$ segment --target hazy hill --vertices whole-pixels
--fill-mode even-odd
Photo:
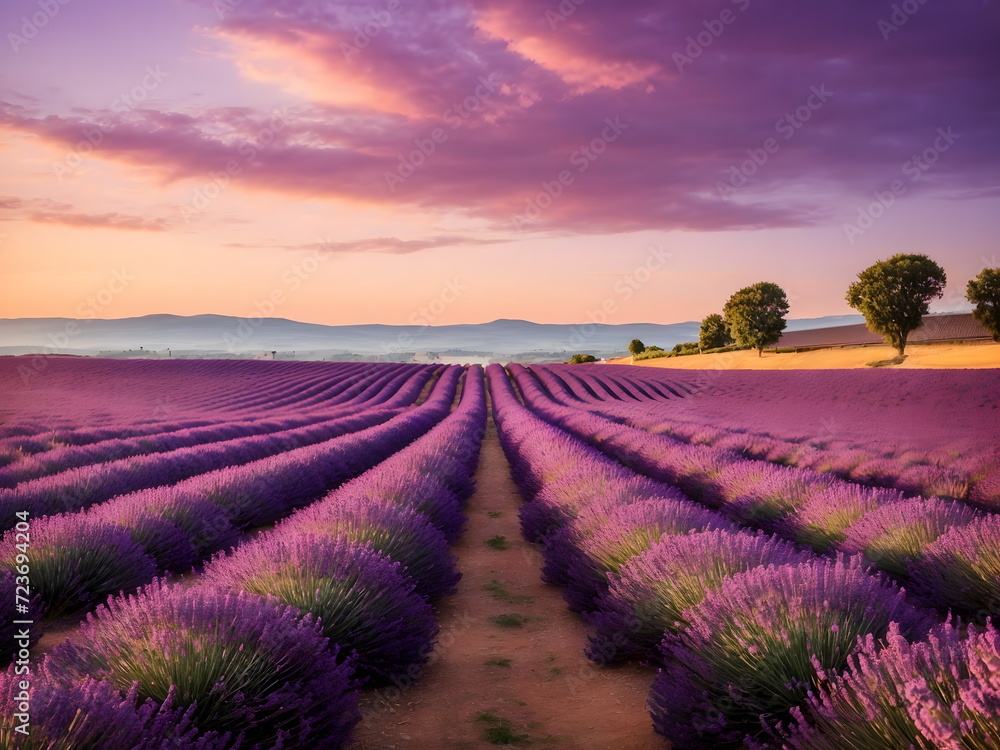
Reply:
[[[699,322],[578,325],[541,324],[520,320],[498,320],[482,324],[427,326],[362,325],[332,326],[299,322],[280,318],[245,319],[216,315],[179,316],[166,314],[110,320],[98,319],[40,318],[0,319],[0,354],[46,353],[87,354],[170,350],[177,354],[191,353],[244,355],[269,351],[330,356],[345,354],[392,357],[409,352],[474,352],[501,357],[532,352],[557,353],[588,352],[597,355],[621,354],[633,338],[668,348],[679,342],[697,340]],[[789,321],[789,330],[801,330],[861,322],[861,316],[850,315]]]

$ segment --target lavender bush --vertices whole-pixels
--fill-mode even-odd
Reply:
[[[1000,681],[997,677],[1000,664],[1000,638],[991,625],[983,631],[972,630],[964,639],[961,630],[949,622],[935,627],[924,641],[912,644],[902,637],[897,626],[891,625],[883,647],[870,635],[863,638],[857,653],[850,660],[849,668],[809,697],[803,710],[793,712],[796,722],[784,746],[790,750],[954,750],[991,750],[1000,746]]]
[[[326,536],[285,534],[258,541],[228,556],[215,559],[206,569],[205,580],[208,584],[268,596],[319,618],[324,635],[339,646],[338,660],[351,659],[356,675],[370,684],[384,684],[394,675],[405,673],[410,666],[424,663],[430,654],[438,628],[430,605],[399,572],[399,564],[383,556],[369,545]]]
[[[47,670],[60,685],[71,685],[89,675],[106,681],[120,690],[129,690],[135,682],[138,697],[163,703],[170,699],[180,708],[194,707],[192,717],[199,729],[242,734],[247,748],[311,748],[317,745],[338,747],[359,719],[350,661],[340,664],[311,615],[302,616],[298,610],[270,603],[261,597],[200,586],[185,590],[156,581],[134,595],[116,598],[98,608],[81,628],[79,638],[57,645],[46,660]]]
[[[910,564],[922,558],[925,547],[953,527],[965,526],[980,515],[971,508],[959,502],[935,498],[915,498],[882,506],[869,512],[848,528],[843,542],[838,545],[839,550],[850,554],[861,553],[882,570],[900,578],[907,578]]]
[[[684,611],[700,603],[708,592],[717,588],[731,575],[764,565],[784,565],[806,562],[813,556],[798,550],[793,544],[762,533],[722,530],[711,530],[663,538],[649,549],[624,563],[619,571],[610,575],[608,589],[597,601],[595,611],[585,616],[593,629],[586,652],[591,660],[602,663],[632,658],[655,659],[665,631],[677,632],[685,628]]]
[[[824,553],[844,541],[847,529],[868,513],[881,506],[902,500],[902,494],[894,490],[870,488],[844,482],[815,492],[790,514],[783,517],[776,525],[776,532],[785,537],[809,546]]]
[[[573,552],[565,557],[565,586],[563,594],[572,609],[579,611],[593,609],[595,598],[607,589],[607,575],[619,571],[621,566],[637,555],[651,548],[663,538],[702,529],[731,528],[731,524],[716,513],[690,502],[665,498],[638,502],[615,509],[609,513],[605,522],[598,525],[593,516],[586,518],[577,531],[578,535],[565,549]]]
[[[69,684],[56,684],[43,674],[33,674],[29,681],[30,709],[27,733],[16,730],[24,720],[16,715],[24,694],[20,682],[26,678],[9,671],[0,675],[0,699],[6,709],[0,715],[0,746],[10,750],[164,750],[181,747],[191,750],[229,750],[235,746],[229,734],[201,733],[191,722],[191,709],[185,712],[172,708],[172,695],[161,704],[149,699],[141,701],[134,686],[123,694],[106,682],[87,677]]]
[[[833,561],[822,560],[802,564],[760,567],[733,576],[682,615],[689,627],[678,633],[666,633],[661,648],[664,667],[658,674],[649,697],[655,730],[669,738],[676,748],[710,748],[737,747],[745,740],[768,736],[777,723],[787,720],[791,708],[801,703],[825,675],[845,667],[861,635],[884,638],[891,622],[897,622],[904,637],[923,636],[931,625],[930,617],[907,602],[902,591],[865,571],[859,558]]]
[[[925,548],[919,561],[911,566],[915,589],[936,607],[949,608],[962,615],[980,619],[993,616],[1000,612],[1000,516],[990,514],[944,533]]]
[[[152,579],[157,572],[155,563],[142,546],[134,540],[128,530],[120,526],[78,517],[73,514],[34,520],[31,526],[30,566],[33,591],[39,595],[43,603],[43,614],[48,617],[57,617],[100,602],[110,594],[131,590]],[[13,570],[16,566],[16,531],[5,533],[0,551],[0,566]]]
[[[371,544],[373,548],[401,565],[402,572],[413,580],[417,592],[433,600],[455,593],[460,574],[455,569],[456,557],[452,554],[442,533],[433,527],[423,514],[390,501],[352,496],[346,493],[346,491],[336,491],[323,501],[301,511],[281,525],[281,533],[304,533],[323,534],[356,542]]]

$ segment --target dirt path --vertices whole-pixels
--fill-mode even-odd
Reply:
[[[351,750],[463,750],[495,747],[499,744],[590,750],[664,750],[669,744],[653,733],[645,702],[654,671],[634,665],[599,669],[581,655],[587,633],[580,618],[567,610],[558,588],[540,582],[540,555],[519,533],[517,511],[521,501],[514,486],[491,419],[476,476],[479,490],[466,507],[469,520],[464,536],[453,548],[463,574],[458,593],[444,601],[437,611],[442,634],[430,661],[416,685],[365,692],[361,701],[364,717]],[[506,549],[495,549],[486,542],[500,535],[505,538]],[[505,615],[506,628],[490,619]]]

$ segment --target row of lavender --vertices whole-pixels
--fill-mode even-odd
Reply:
[[[149,435],[258,417],[263,410],[271,417],[298,415],[304,407],[321,407],[347,388],[358,389],[376,379],[426,368],[407,364],[389,365],[375,370],[360,363],[279,363],[189,360],[168,362],[103,360],[69,361],[54,360],[44,378],[21,383],[12,373],[14,359],[0,364],[0,380],[19,409],[14,420],[0,428],[0,465],[17,462],[29,456],[68,446],[84,445],[99,441]],[[93,396],[114,391],[126,406],[109,425],[107,413],[96,419],[94,410],[108,405]],[[58,414],[51,414],[49,393],[60,394]],[[66,399],[66,394],[80,394],[84,397]],[[39,421],[38,411],[46,415]]]
[[[521,405],[502,369],[489,370],[496,422],[514,477],[528,501],[521,511],[525,536],[543,544],[545,580],[566,586],[567,599],[595,628],[587,654],[599,664],[635,656],[660,666],[649,700],[655,728],[678,748],[751,747],[830,748],[993,747],[1000,736],[1000,690],[990,670],[1000,659],[1000,635],[990,627],[965,633],[949,624],[939,625],[890,581],[866,571],[859,557],[824,559],[765,533],[737,530],[728,519],[687,499],[674,488],[640,476],[545,421]]]
[[[415,401],[434,370],[422,369],[375,383],[357,396],[353,404],[331,414],[321,422],[291,429],[239,438],[79,467],[21,483],[11,489],[0,489],[0,530],[13,527],[16,512],[27,511],[36,517],[77,510],[129,492],[170,484],[214,470],[247,463],[340,436],[369,425],[390,419],[398,410]]]
[[[763,529],[821,552],[859,554],[903,583],[927,605],[981,620],[1000,612],[1000,556],[995,553],[1000,541],[1000,516],[976,510],[962,502],[940,498],[906,497],[897,491],[871,488],[813,471],[744,458],[718,448],[692,445],[617,423],[598,414],[557,404],[522,366],[510,366],[529,406],[538,414],[639,473],[675,487],[738,524]]]
[[[340,436],[238,466],[213,470],[177,483],[117,496],[85,511],[32,519],[27,537],[16,528],[5,533],[0,551],[0,585],[5,629],[0,634],[0,656],[9,657],[15,643],[6,636],[15,617],[15,573],[30,569],[31,594],[36,595],[31,619],[53,618],[93,607],[109,595],[145,584],[161,573],[185,571],[212,554],[235,544],[243,530],[273,522],[385,459],[427,431],[450,411],[462,369],[448,367],[427,399],[422,405],[403,410],[375,409],[345,420]],[[414,400],[424,380],[418,377],[399,391],[398,405]],[[27,541],[27,554],[18,548]]]
[[[895,446],[879,440],[853,441],[825,439],[793,434],[786,437],[727,428],[716,423],[672,418],[670,406],[649,398],[641,385],[627,378],[601,374],[571,372],[557,366],[536,367],[531,369],[561,404],[599,411],[640,429],[669,436],[687,443],[712,446],[737,453],[743,456],[822,472],[871,486],[897,489],[908,494],[966,499],[983,507],[1000,508],[1000,455],[994,446],[971,450],[957,450],[951,445],[933,450],[922,450],[912,446]]]
[[[133,595],[116,597],[90,616],[79,637],[56,647],[43,661],[32,685],[32,731],[61,747],[144,748],[341,748],[359,719],[356,689],[414,677],[431,653],[437,630],[431,603],[452,591],[459,577],[447,544],[461,531],[463,503],[473,490],[472,478],[485,425],[482,369],[468,370],[459,407],[422,437],[367,472],[230,553],[217,555],[190,587],[158,581]],[[0,723],[0,736],[11,748],[38,747],[15,738],[9,718]],[[17,688],[9,671],[0,685],[0,695],[13,702]]]
[[[29,480],[82,466],[108,462],[140,455],[173,451],[182,448],[284,431],[329,420],[332,416],[344,416],[387,400],[396,392],[390,381],[407,379],[414,373],[378,370],[362,379],[341,378],[327,384],[319,402],[316,397],[304,399],[295,406],[304,413],[274,418],[270,409],[252,418],[187,427],[186,423],[162,425],[158,432],[145,432],[140,436],[106,438],[106,428],[89,436],[102,439],[84,442],[80,430],[73,433],[74,442],[53,447],[53,438],[46,439],[44,451],[27,452],[23,444],[17,446],[19,458],[0,468],[0,487],[8,488]]]

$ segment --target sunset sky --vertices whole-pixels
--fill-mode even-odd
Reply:
[[[951,283],[935,310],[969,309],[962,298],[968,278],[1000,262],[1000,6],[992,0],[689,1],[397,0],[310,2],[303,0],[7,0],[0,7],[0,317],[123,317],[159,313],[281,317],[326,324],[405,323],[421,310],[434,309],[434,324],[486,322],[500,317],[578,324],[612,301],[609,323],[694,321],[717,311],[736,288],[769,279],[789,292],[792,318],[852,313],[843,298],[848,285],[866,265],[898,252],[924,252],[943,265]]]

